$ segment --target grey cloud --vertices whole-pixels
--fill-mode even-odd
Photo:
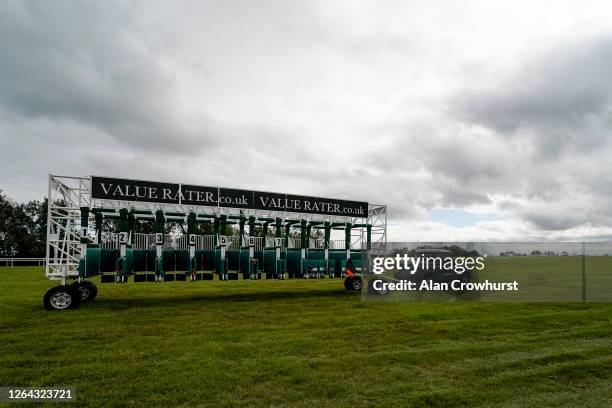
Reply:
[[[547,210],[539,212],[533,212],[525,214],[525,218],[539,228],[548,231],[555,231],[564,230],[583,225],[588,222],[589,219],[588,214],[570,214],[566,213],[562,215],[557,213],[552,214]]]
[[[210,143],[215,141],[208,135],[209,121],[203,113],[199,122],[191,126],[184,123],[176,109],[172,75],[161,63],[153,41],[146,35],[138,36],[144,29],[134,17],[132,6],[139,5],[126,3],[13,1],[4,4],[0,19],[0,53],[3,57],[0,66],[0,104],[6,109],[27,118],[45,118],[58,121],[73,121],[94,126],[128,146],[144,149],[164,149],[185,153],[193,152],[196,141]]]
[[[469,189],[463,189],[455,185],[447,185],[446,188],[442,189],[443,192],[441,202],[440,204],[445,207],[463,207],[478,204],[487,204],[491,203],[490,198],[484,193],[477,191],[472,191]]]
[[[604,37],[563,45],[527,64],[511,78],[501,80],[492,87],[466,89],[448,103],[448,113],[465,123],[488,127],[507,137],[519,133],[531,135],[535,139],[540,156],[553,158],[566,149],[588,150],[595,148],[609,137],[609,128],[612,111],[612,38]]]

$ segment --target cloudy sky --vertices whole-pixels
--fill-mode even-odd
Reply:
[[[449,240],[612,239],[612,2],[608,1],[277,1],[1,1],[0,10],[0,189],[18,201],[44,197],[48,174],[117,176],[356,199],[389,205],[389,240]]]

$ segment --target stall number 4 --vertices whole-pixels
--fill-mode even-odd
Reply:
[[[196,236],[192,234],[190,235],[189,236],[189,245],[194,246],[196,243]]]

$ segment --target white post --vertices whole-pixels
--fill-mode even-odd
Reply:
[[[221,258],[220,262],[222,266],[222,280],[228,280],[228,275],[226,266],[225,261],[226,255],[226,251],[227,237],[225,236],[220,236],[220,258]]]
[[[156,254],[156,263],[158,262],[162,262],[162,255],[164,238],[164,234],[162,233],[157,233],[155,234]],[[163,280],[161,274],[157,275],[157,268],[156,271],[155,282]]]
[[[120,246],[119,247],[120,251],[119,256],[120,254],[120,258],[124,258],[126,256],[127,250],[127,245],[129,237],[128,232],[120,232],[119,235],[119,242]],[[117,276],[117,282],[124,282],[125,271],[122,270],[122,274],[121,276]]]
[[[189,267],[191,270],[193,261],[195,258],[195,252],[196,236],[193,234],[189,234]],[[194,281],[196,280],[196,274],[195,267],[191,272],[191,280]]]
[[[249,250],[249,269],[251,272],[249,278],[252,279],[257,279],[257,271],[255,267],[254,262],[252,261],[254,258],[254,249],[255,241],[254,237],[250,237],[248,238]]]
[[[275,238],[276,253],[275,262],[275,269],[277,269],[278,268],[281,251],[282,238]],[[278,279],[283,279],[284,277],[284,272],[282,271],[276,270]]]

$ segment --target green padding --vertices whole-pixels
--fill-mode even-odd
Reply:
[[[240,266],[240,251],[238,250],[233,250],[229,251],[226,251],[226,255],[228,263],[228,269],[234,271],[238,271]]]
[[[276,249],[272,249],[268,250],[264,250],[263,253],[263,261],[262,265],[264,273],[265,272],[271,272],[276,273]]]
[[[116,268],[116,263],[119,256],[119,251],[115,249],[101,249],[100,262],[100,272],[115,272]]]
[[[262,265],[263,261],[263,251],[256,251],[254,252],[254,256],[257,260],[258,259],[260,265]]]
[[[365,251],[351,251],[350,255],[350,259],[354,261],[357,260],[361,261],[365,259],[366,259],[367,252]]]
[[[305,260],[305,266],[307,269],[309,265],[313,271],[322,271],[326,269],[326,263],[324,259],[309,259]]]
[[[195,250],[196,265],[196,269],[201,271],[204,270],[214,270],[214,250]]]
[[[313,250],[311,249],[307,251],[307,259],[311,259],[316,260],[325,259],[325,254],[324,250]]]
[[[346,251],[342,250],[338,250],[332,251],[330,249],[329,255],[330,269],[332,269],[335,274],[339,274],[340,273],[342,269],[341,265],[341,261],[346,260]]]
[[[276,272],[277,274],[281,274],[285,272],[286,270],[286,260],[282,258],[279,258],[276,262]]]
[[[176,250],[175,253],[176,258],[175,265],[175,270],[178,271],[189,271],[189,251],[187,250]]]
[[[249,251],[248,249],[242,249],[244,250],[240,250],[239,257],[239,266],[238,270],[242,273],[249,273],[250,271],[249,266],[250,262]]]
[[[301,274],[301,250],[288,250],[286,253],[286,268],[289,273],[297,274]]]
[[[162,252],[162,265],[164,272],[168,272],[175,271],[175,251],[172,249],[163,249]]]
[[[150,250],[146,250],[146,260],[147,270],[150,271],[155,271],[156,250],[154,249],[148,249]]]
[[[164,276],[165,274],[163,270],[163,263],[161,258],[156,258],[154,262],[155,268],[155,275],[159,277]]]
[[[331,251],[330,249],[329,254],[329,259],[339,260],[346,259],[346,251],[342,250],[343,251]]]
[[[208,249],[210,250],[205,250],[203,251],[204,255],[204,270],[214,270],[214,255],[215,251],[212,249]]]
[[[149,270],[147,266],[147,251],[145,250],[133,250],[133,268],[134,272],[142,272],[147,271]]]
[[[91,248],[89,246],[86,251],[86,256],[80,260],[79,265],[79,276],[84,277],[94,276],[100,274],[100,259],[101,253],[100,248],[96,246]]]
[[[215,263],[215,271],[218,273],[226,273],[228,270],[228,266],[227,259],[221,259],[221,250],[216,248],[214,257]]]
[[[133,272],[133,261],[134,263],[133,249],[131,248],[127,248],[126,251],[126,259],[125,270],[124,274],[132,274]]]
[[[203,271],[204,255],[202,250],[196,250],[194,254],[194,255],[196,262],[196,271]]]

